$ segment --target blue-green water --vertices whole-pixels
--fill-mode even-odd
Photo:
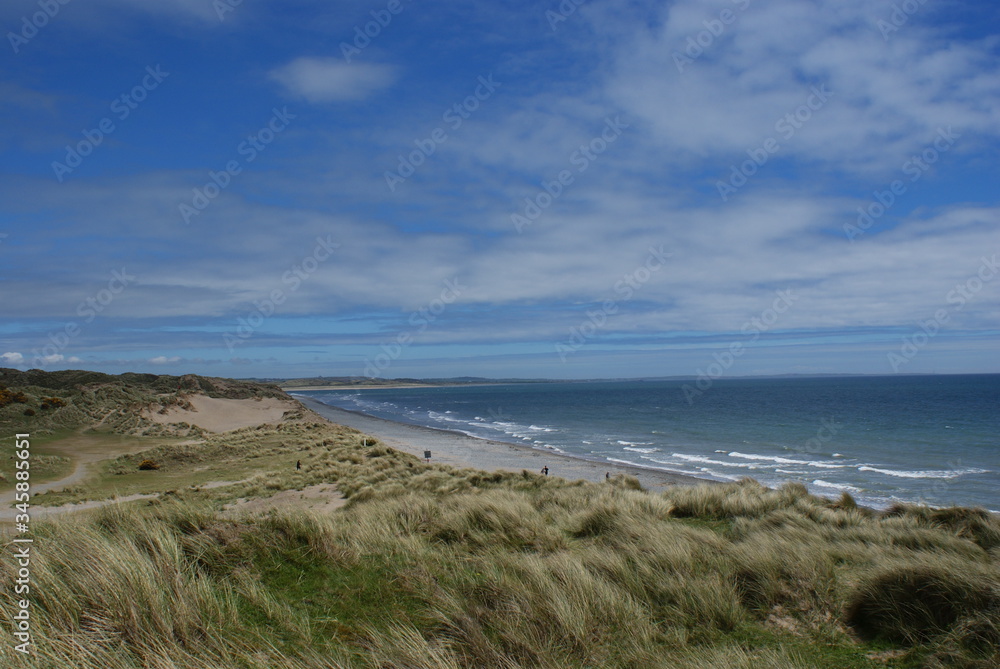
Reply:
[[[656,468],[720,480],[735,480],[748,475],[770,486],[789,481],[803,481],[814,493],[834,496],[844,489],[868,504],[882,507],[895,501],[917,501],[935,505],[973,505],[1000,511],[1000,375],[840,377],[719,380],[690,402],[681,388],[692,381],[554,383],[312,392],[308,394],[328,404],[402,422],[464,432],[473,436],[515,442],[579,457]]]

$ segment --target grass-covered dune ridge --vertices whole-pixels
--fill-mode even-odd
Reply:
[[[185,406],[189,396],[195,394],[227,399],[288,398],[276,385],[192,375],[176,376],[130,373],[114,376],[96,372],[73,370],[51,372],[0,368],[0,424],[22,432],[28,431],[36,435],[97,424],[113,432],[125,434],[164,434],[172,431],[142,416],[143,410],[158,410],[172,406]],[[197,434],[200,430],[188,427],[183,433]]]
[[[25,666],[125,667],[758,667],[997,666],[1000,623],[1000,522],[978,511],[901,507],[881,514],[853,507],[848,498],[834,501],[811,496],[798,485],[771,491],[753,482],[674,489],[660,496],[629,488],[625,479],[612,484],[571,483],[530,473],[498,475],[428,464],[332,426],[309,423],[255,431],[281,434],[281,441],[307,465],[303,469],[261,476],[233,490],[178,491],[149,506],[109,506],[88,518],[37,525],[33,599],[39,658],[25,663],[4,647],[5,661]],[[325,515],[276,511],[264,516],[233,516],[219,508],[234,496],[263,496],[320,480],[335,482],[350,498],[347,508]],[[3,592],[2,611],[13,611],[10,591]],[[0,565],[4,580],[13,577],[11,562]]]
[[[128,492],[161,492],[158,498],[35,523],[31,601],[37,656],[26,659],[0,643],[0,666],[107,668],[405,667],[409,668],[558,667],[805,669],[815,667],[957,667],[983,669],[1000,667],[1000,519],[982,510],[900,506],[881,512],[859,508],[847,494],[836,500],[812,496],[799,484],[770,490],[750,480],[724,485],[672,488],[660,495],[644,491],[628,476],[597,485],[523,472],[485,472],[424,462],[346,428],[311,420],[307,412],[295,420],[206,436],[203,443],[164,444],[109,460],[98,475]],[[238,499],[263,499],[320,484],[335,484],[348,503],[335,512],[315,513],[285,505],[252,516],[231,505]],[[99,498],[100,485],[35,497],[34,505]],[[211,480],[219,472],[248,474],[235,484],[209,489],[184,484]],[[15,605],[12,588],[0,589],[0,616],[9,631]],[[3,558],[0,579],[10,584],[17,565]],[[138,471],[143,458],[159,463],[156,471]]]

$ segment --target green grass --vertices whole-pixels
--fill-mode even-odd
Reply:
[[[995,518],[952,512],[949,523],[917,507],[880,514],[848,509],[792,486],[772,491],[752,482],[652,493],[608,485],[572,484],[527,473],[495,475],[431,465],[376,444],[365,446],[358,434],[332,426],[288,425],[230,434],[231,448],[299,448],[310,468],[281,472],[241,488],[241,494],[267,493],[324,478],[352,492],[352,502],[341,511],[320,515],[278,510],[262,516],[225,516],[217,511],[227,495],[210,491],[176,495],[154,505],[115,506],[41,527],[37,567],[39,648],[47,659],[68,661],[68,643],[97,644],[79,667],[199,666],[490,667],[842,667],[995,666],[1000,572],[997,556],[979,544],[998,526]],[[922,622],[913,609],[936,586],[933,613],[950,607],[948,615]],[[179,447],[171,462],[188,462],[187,447]],[[108,638],[119,640],[114,655],[105,650]]]
[[[30,459],[30,474],[32,483],[41,483],[61,479],[71,474],[75,466],[72,459],[64,456],[35,454]],[[0,469],[0,492],[5,492],[13,489],[16,482],[14,469],[12,464],[11,466]]]
[[[900,506],[881,513],[857,507],[848,496],[833,500],[812,496],[798,484],[771,490],[749,480],[727,485],[676,487],[655,495],[622,478],[613,485],[570,482],[529,472],[494,473],[432,465],[337,426],[321,423],[286,423],[210,436],[201,444],[164,443],[108,461],[99,478],[70,495],[40,496],[56,501],[130,491],[176,491],[150,502],[115,505],[35,525],[32,604],[38,656],[25,660],[0,644],[0,666],[29,667],[328,668],[617,668],[684,669],[943,668],[986,669],[1000,665],[1000,519],[979,510]],[[317,513],[282,507],[255,516],[222,510],[236,498],[259,498],[320,483],[334,484],[350,501],[338,511]],[[194,492],[191,482],[248,479],[228,487]],[[0,590],[0,612],[14,611],[13,590]],[[0,560],[0,579],[11,582],[16,565]],[[160,470],[139,472],[136,465],[146,457],[158,461]]]
[[[336,562],[305,547],[289,546],[283,550],[267,554],[258,564],[262,584],[277,593],[289,607],[315,622],[313,642],[322,645],[330,641],[349,643],[362,639],[365,627],[385,633],[388,624],[402,623],[422,627],[431,621],[424,613],[427,602],[408,589],[399,576],[413,567],[400,557],[388,558],[381,555],[368,555]]]

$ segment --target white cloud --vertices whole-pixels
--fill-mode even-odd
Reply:
[[[24,364],[24,358],[22,354],[18,352],[7,352],[0,355],[0,359],[4,364],[19,365]]]
[[[650,129],[653,137],[669,149],[703,157],[746,159],[745,152],[773,136],[781,146],[780,156],[820,162],[855,171],[893,169],[909,153],[932,139],[938,127],[954,126],[956,131],[997,136],[1000,132],[1000,118],[995,111],[1000,99],[1000,79],[983,44],[951,41],[915,21],[886,41],[874,26],[870,4],[854,2],[823,3],[790,0],[780,3],[751,4],[716,37],[709,33],[702,21],[717,19],[720,9],[690,4],[674,4],[663,13],[661,25],[652,30],[642,27],[613,50],[614,65],[606,85],[606,94]],[[783,118],[799,109],[816,86],[826,86],[832,95],[809,118],[789,136],[787,124],[776,128]],[[695,38],[705,46],[689,46]],[[790,20],[798,28],[789,33]]]
[[[61,0],[55,8],[58,21],[70,20],[85,25],[89,28],[96,28],[99,20],[104,22],[120,20],[123,15],[151,15],[161,19],[167,19],[182,23],[205,25],[209,27],[222,25],[224,19],[235,15],[245,8],[233,2],[205,0],[160,0],[153,2],[142,0],[94,0],[78,7],[62,8],[69,0]],[[38,0],[14,0],[0,4],[0,17],[12,18],[31,15],[39,10]]]
[[[157,356],[149,360],[150,364],[161,365],[172,364],[176,363],[180,361],[180,357],[176,356],[171,357],[161,356]]]
[[[194,17],[207,22],[218,23],[236,3],[229,2],[215,3],[210,3],[203,0],[160,0],[154,3],[144,2],[140,0],[105,0],[105,4],[113,8],[123,7],[130,10],[148,12],[167,16],[188,17]],[[216,5],[225,5],[225,10],[220,14]]]
[[[360,100],[383,88],[390,86],[395,81],[395,70],[392,66],[380,64],[360,63],[348,64],[340,59],[301,57],[283,66],[276,68],[269,73],[270,78],[280,84],[291,94],[314,103]]]
[[[64,361],[64,356],[60,354],[51,354],[53,355],[48,355],[41,358],[42,362],[46,364],[53,364]]]

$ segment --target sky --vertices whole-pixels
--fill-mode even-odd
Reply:
[[[276,378],[304,376],[610,378],[845,373],[871,374],[1000,372],[1000,4],[984,1],[789,0],[460,2],[266,0],[8,0],[0,11],[0,314],[0,367]]]

